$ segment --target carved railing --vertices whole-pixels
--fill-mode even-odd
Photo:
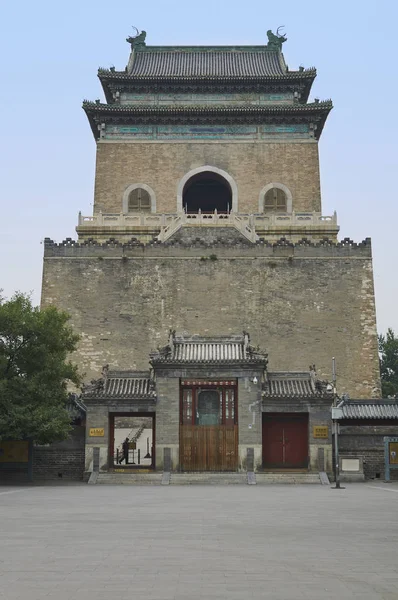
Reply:
[[[78,227],[102,227],[106,226],[111,227],[140,227],[144,226],[148,227],[159,228],[166,226],[168,222],[174,219],[175,215],[171,214],[138,213],[134,214],[112,213],[104,213],[100,212],[90,216],[83,216],[80,212],[78,219]]]
[[[146,227],[160,230],[158,237],[159,241],[167,241],[182,225],[201,226],[233,226],[249,240],[255,242],[258,238],[255,230],[266,230],[274,228],[306,227],[337,228],[337,215],[325,216],[315,212],[272,213],[252,214],[224,213],[204,213],[200,211],[196,213],[160,214],[147,213],[127,214],[105,214],[100,212],[90,216],[83,216],[79,212],[78,227],[92,228],[105,227],[115,228],[138,227]]]

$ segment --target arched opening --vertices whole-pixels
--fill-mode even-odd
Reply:
[[[151,212],[151,201],[149,193],[145,189],[141,188],[136,188],[131,191],[128,197],[128,213],[137,212]]]
[[[183,189],[183,207],[186,213],[198,213],[199,209],[203,213],[213,213],[216,209],[218,213],[229,213],[232,209],[232,192],[230,184],[220,175],[214,172],[208,171],[204,171],[192,176],[186,183]]]
[[[122,205],[123,214],[147,212],[156,213],[156,197],[152,188],[143,183],[136,183],[134,184],[130,184],[125,190],[123,194]]]
[[[281,188],[273,187],[267,191],[264,197],[264,212],[287,212],[287,198],[285,193]]]

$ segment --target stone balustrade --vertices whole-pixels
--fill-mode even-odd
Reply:
[[[84,216],[79,212],[78,227],[113,227],[117,228],[136,227],[148,227],[160,229],[182,225],[209,226],[215,225],[229,226],[243,225],[253,229],[266,229],[276,227],[291,227],[318,226],[337,227],[337,217],[336,212],[330,216],[324,216],[320,213],[310,212],[272,213],[263,213],[249,214],[231,213],[227,214],[214,212],[215,213],[183,213],[167,214],[145,213],[128,214],[118,213],[97,213],[92,216]]]

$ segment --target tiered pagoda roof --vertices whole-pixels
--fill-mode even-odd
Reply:
[[[116,71],[113,67],[109,69],[99,69],[98,75],[105,93],[106,103],[84,101],[83,107],[89,119],[94,135],[98,140],[101,123],[124,124],[130,121],[140,124],[254,123],[310,123],[314,124],[315,138],[319,138],[332,105],[331,101],[307,103],[312,84],[316,76],[315,68],[290,71],[285,62],[281,49],[284,38],[268,32],[269,44],[260,46],[146,46],[145,40],[146,34],[142,33],[134,38],[127,38],[131,45],[131,52],[128,65],[124,71]],[[230,102],[220,100],[213,104],[192,101],[164,104],[153,103],[145,99],[151,94],[204,94],[284,94],[285,101],[260,103],[246,100]],[[133,102],[127,98],[132,94],[136,96]]]

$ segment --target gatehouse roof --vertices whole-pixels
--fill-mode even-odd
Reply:
[[[398,419],[398,404],[397,399],[387,403],[385,400],[379,401],[350,401],[345,402],[341,407],[342,411],[342,419],[364,420],[369,419]]]
[[[99,398],[103,397],[110,398],[153,399],[156,399],[156,393],[153,380],[150,377],[149,372],[119,371],[109,371],[104,367],[102,377],[97,380],[94,380],[83,388],[82,393],[82,398]]]
[[[171,332],[168,345],[150,354],[152,364],[170,363],[211,364],[216,364],[258,363],[266,365],[268,355],[250,345],[250,339],[247,332],[240,336],[221,337],[205,337],[197,336],[185,337]]]
[[[329,396],[332,400],[332,387],[327,385],[327,382],[320,381],[316,377],[315,371],[307,372],[267,372],[266,379],[263,388],[263,397],[274,398],[311,398],[323,396]]]

